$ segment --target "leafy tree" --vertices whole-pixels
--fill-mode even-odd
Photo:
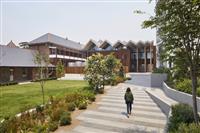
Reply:
[[[177,63],[178,61],[179,67],[183,62],[182,66],[186,66],[185,71],[188,70],[190,74],[190,77],[192,81],[193,108],[195,122],[198,123],[197,104],[196,98],[197,88],[197,79],[199,70],[200,58],[200,0],[159,0],[156,5],[156,16],[151,16],[149,20],[143,22],[143,28],[149,28],[147,27],[155,28],[157,27],[160,39],[162,40],[161,45],[164,49],[167,56],[173,59],[172,61]]]
[[[104,56],[101,54],[93,54],[93,55],[89,57],[86,63],[85,72],[85,79],[88,80],[88,81],[91,86],[91,87],[95,88],[95,91],[98,91],[102,84],[104,89],[104,84],[106,80],[109,80],[114,76],[118,74],[121,66],[122,66],[120,62],[117,58],[115,58],[113,54],[107,55],[108,56]]]
[[[44,89],[45,81],[49,76],[50,75],[49,72],[48,67],[50,63],[49,57],[45,54],[40,54],[38,51],[35,55],[34,60],[35,64],[38,66],[37,69],[38,74],[37,79],[40,83],[42,93],[43,101],[43,105],[45,102],[44,93]]]
[[[95,91],[98,91],[100,87],[102,84],[103,74],[102,76],[103,71],[105,71],[104,59],[103,55],[99,54],[94,54],[88,58],[86,62],[85,73],[85,78],[89,83],[91,86],[91,87],[95,89]]]
[[[105,65],[107,72],[105,72],[107,80],[109,80],[115,76],[122,76],[122,79],[124,74],[123,70],[122,65],[119,59],[116,58],[113,54],[112,52],[111,54],[110,54],[106,56],[105,57]]]
[[[60,59],[57,63],[56,68],[56,76],[59,78],[63,76],[64,76],[65,72],[64,66],[61,60]]]

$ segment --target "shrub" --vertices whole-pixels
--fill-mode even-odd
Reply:
[[[99,94],[104,94],[104,89],[102,88],[101,87],[98,91]]]
[[[180,91],[187,93],[192,94],[192,83],[190,79],[183,79],[182,81],[178,81],[175,85],[175,88]],[[198,85],[199,87],[197,89],[197,96],[199,96],[200,98],[200,80],[198,80]]]
[[[153,71],[153,73],[169,73],[170,71],[170,69],[165,67],[161,67],[159,68],[155,68]]]
[[[63,114],[64,110],[65,109],[60,108],[57,108],[53,109],[50,115],[52,121],[59,121],[61,115]]]
[[[192,107],[188,106],[190,105],[184,104],[175,104],[177,105],[173,105],[172,108],[172,112],[171,112],[172,114],[170,118],[169,117],[168,129],[169,131],[173,131],[177,129],[178,129],[179,125],[182,123],[188,123],[186,124],[194,122],[193,112]]]
[[[179,130],[174,131],[177,133],[200,133],[200,125],[198,125],[194,123],[189,124],[181,123],[178,129]]]
[[[69,103],[70,102],[80,101],[84,99],[84,96],[80,93],[68,93],[70,94],[66,94],[65,98],[65,102]]]
[[[57,128],[58,130],[58,123],[54,121],[50,121],[52,122],[49,122],[48,126],[48,130],[52,132],[56,130]]]
[[[124,82],[124,78],[119,76],[117,76],[116,75],[115,80],[117,84],[119,83],[123,83]]]
[[[68,125],[71,124],[71,116],[69,112],[63,112],[60,118],[60,126]]]
[[[17,117],[11,117],[6,119],[1,123],[0,121],[0,133],[9,133],[9,132],[13,133],[17,133],[18,126],[18,122],[16,118]]]
[[[94,94],[89,94],[88,96],[88,100],[92,102],[94,102],[96,98]]]
[[[86,109],[87,107],[87,102],[81,102],[78,107],[79,110]]]
[[[44,107],[40,105],[37,105],[36,107],[36,111],[37,113],[41,113],[44,109]]]
[[[191,89],[192,85],[191,80],[189,79],[185,79],[182,81],[177,82],[175,86],[177,89],[178,90],[188,93],[190,93],[191,95],[192,91],[192,87]]]
[[[10,81],[8,82],[4,82],[0,83],[0,86],[4,86],[15,85],[19,83],[15,81]]]
[[[38,133],[48,133],[47,126],[46,125],[38,124],[39,125],[35,125],[34,129],[33,127],[33,132]]]
[[[74,111],[76,107],[75,108],[75,104],[71,102],[72,103],[68,103],[67,106],[67,110],[70,111]]]

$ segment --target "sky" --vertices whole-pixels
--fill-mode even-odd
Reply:
[[[155,4],[153,1],[150,5],[148,0],[125,0],[105,1],[101,0],[95,1],[88,1],[83,0],[67,2],[63,0],[58,2],[52,0],[48,1],[42,1],[8,0],[1,0],[0,12],[1,16],[0,27],[1,34],[0,35],[0,44],[6,45],[8,43],[12,40],[16,44],[23,42],[29,42],[46,33],[51,33],[84,44],[90,40],[88,39],[101,40],[107,40],[112,43],[114,43],[118,40],[125,41],[131,40],[136,42],[140,40],[143,41],[155,41],[156,34],[154,29],[142,29],[141,25],[143,21],[148,19],[150,15],[154,15],[154,10]],[[134,10],[141,10],[147,13],[142,15],[134,14]]]

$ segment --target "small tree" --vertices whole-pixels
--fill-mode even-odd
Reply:
[[[113,54],[113,53],[108,55],[105,57],[105,61],[106,65],[105,63],[107,70],[106,75],[107,79],[111,79],[112,77],[117,75],[121,77],[123,74],[123,70],[121,70],[121,68],[123,69],[122,65],[119,59],[116,58]]]
[[[94,55],[90,56],[86,62],[85,73],[85,79],[89,82],[90,86],[94,88],[96,92],[97,90],[98,92],[98,90],[100,87],[101,86],[103,77],[102,72],[105,71],[103,67],[104,67],[104,59],[103,55],[99,54],[92,54]]]
[[[85,79],[88,80],[88,81],[91,86],[91,87],[95,88],[95,91],[99,91],[98,90],[103,84],[103,88],[104,88],[104,84],[106,80],[109,80],[114,76],[118,74],[119,74],[120,68],[122,66],[120,62],[117,58],[115,58],[113,54],[112,54],[105,56],[104,56],[100,54],[93,54],[93,55],[89,57],[86,63],[85,72]]]
[[[149,20],[145,21],[144,21],[143,25],[144,29],[149,27],[153,28],[157,27],[160,39],[162,40],[161,44],[167,54],[167,56],[171,57],[175,57],[173,61],[177,63],[180,67],[180,63],[186,63],[183,65],[187,66],[185,70],[189,70],[191,81],[192,79],[192,86],[193,106],[194,118],[196,123],[198,123],[197,102],[197,97],[196,99],[197,91],[197,78],[199,73],[200,57],[200,28],[199,24],[200,20],[200,0],[159,0],[156,5],[156,16],[151,16]],[[180,57],[182,58],[184,59],[180,59]]]
[[[45,104],[45,98],[44,89],[45,81],[49,76],[49,74],[48,67],[50,63],[49,58],[46,54],[40,54],[38,51],[35,55],[34,61],[37,66],[38,66],[37,69],[38,74],[37,79],[37,81],[38,79],[41,87],[41,88],[43,100],[43,104]]]
[[[61,60],[60,59],[57,63],[56,68],[56,74],[57,78],[62,78],[60,77],[64,76],[65,72],[64,66]]]

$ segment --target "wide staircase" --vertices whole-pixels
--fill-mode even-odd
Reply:
[[[144,88],[125,83],[124,83],[117,86],[111,88],[107,90],[107,93],[103,96],[101,101],[97,103],[100,106],[95,110],[87,110],[80,114],[80,115],[76,118],[81,121],[81,124],[74,128],[70,133],[144,133],[148,132],[153,133],[161,133],[165,132],[166,122],[167,124],[167,118],[165,115],[157,105],[150,97],[145,91]],[[130,87],[133,93],[134,97],[134,102],[133,107],[132,114],[128,119],[126,112],[126,105],[124,101],[124,94],[125,92],[127,87]]]

